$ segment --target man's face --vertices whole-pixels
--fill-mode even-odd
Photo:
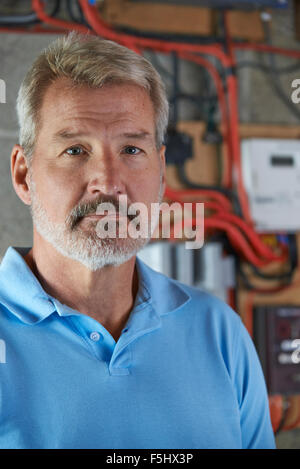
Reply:
[[[94,216],[98,203],[111,202],[116,205],[120,196],[127,196],[128,205],[135,202],[143,202],[148,209],[149,219],[151,203],[160,201],[163,186],[162,181],[164,170],[164,147],[157,151],[156,144],[155,125],[153,105],[146,91],[133,84],[107,85],[100,89],[91,89],[85,86],[72,88],[68,79],[59,79],[49,87],[44,97],[41,109],[39,128],[30,173],[31,208],[34,224],[38,232],[65,256],[78,260],[92,270],[96,270],[107,264],[117,265],[131,258],[149,239],[123,239],[99,238],[95,229],[100,218]]]

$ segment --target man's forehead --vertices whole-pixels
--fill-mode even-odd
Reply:
[[[87,129],[99,123],[103,123],[115,128],[122,127],[123,133],[137,134],[153,134],[155,125],[154,112],[153,105],[147,92],[139,86],[133,84],[109,85],[105,85],[101,88],[90,88],[87,86],[71,86],[70,81],[63,81],[55,82],[50,86],[45,95],[41,109],[40,117],[43,122],[48,122],[52,119],[57,137],[65,137],[75,132],[79,132],[83,127]]]
[[[111,83],[105,84],[98,88],[80,84],[74,84],[70,79],[58,79],[48,87],[45,93],[43,102],[48,106],[52,104],[55,106],[61,104],[64,106],[73,106],[95,104],[96,101],[115,104],[118,103],[121,109],[124,104],[127,106],[137,106],[135,105],[154,107],[148,93],[145,89],[133,83],[123,83],[117,84]],[[103,112],[107,111],[107,107],[102,109]]]

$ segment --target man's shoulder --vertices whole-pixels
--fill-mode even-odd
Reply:
[[[239,326],[241,321],[239,316],[225,301],[214,294],[203,289],[202,287],[190,286],[173,279],[168,279],[174,284],[180,288],[188,294],[191,300],[186,305],[187,311],[192,314],[204,320],[207,320],[211,323],[221,323],[225,324]]]

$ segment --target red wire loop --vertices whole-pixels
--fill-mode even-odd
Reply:
[[[70,30],[74,30],[84,34],[90,33],[90,30],[86,27],[82,25],[75,23],[69,22],[59,19],[50,17],[45,11],[45,7],[42,0],[32,0],[32,8],[35,12],[38,18],[45,23],[55,27]]]

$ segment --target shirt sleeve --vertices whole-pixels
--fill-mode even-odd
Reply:
[[[245,449],[272,449],[276,448],[274,434],[272,428],[270,417],[268,398],[264,377],[256,350],[251,338],[241,320],[234,354],[236,363],[234,369],[234,383],[240,408],[240,421],[242,437],[242,447]]]

